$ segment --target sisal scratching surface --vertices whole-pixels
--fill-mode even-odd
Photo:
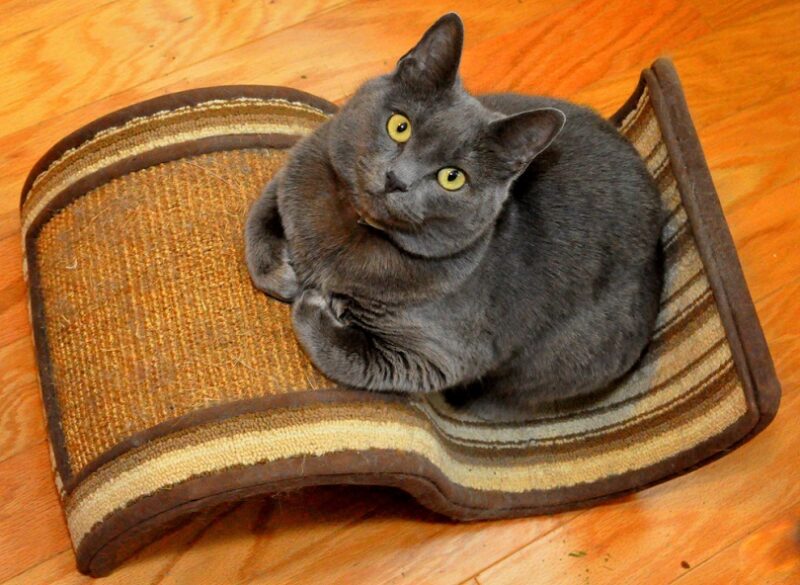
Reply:
[[[115,179],[80,198],[45,225],[36,243],[55,383],[66,447],[75,471],[125,438],[167,420],[205,407],[265,395],[329,384],[304,359],[292,333],[287,306],[269,301],[252,287],[243,261],[242,230],[246,209],[284,160],[285,151],[248,150],[214,153],[167,163]]]

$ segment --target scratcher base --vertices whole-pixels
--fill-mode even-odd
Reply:
[[[56,480],[80,570],[100,576],[189,514],[223,502],[295,487],[335,483],[396,485],[439,513],[465,520],[546,513],[593,504],[668,479],[711,461],[759,432],[775,416],[781,392],[676,74],[669,62],[659,61],[643,73],[638,89],[612,119],[640,152],[657,181],[670,218],[663,235],[668,267],[656,337],[638,367],[606,394],[591,401],[540,414],[523,424],[486,424],[452,409],[438,396],[411,399],[342,389],[311,367],[293,337],[288,308],[253,290],[243,262],[242,226],[248,206],[285,159],[286,149],[336,111],[332,104],[293,89],[253,86],[208,88],[164,96],[108,115],[59,142],[33,169],[23,191],[22,220],[33,327]]]

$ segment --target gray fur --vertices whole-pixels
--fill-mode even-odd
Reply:
[[[585,395],[600,390],[632,368],[649,340],[657,312],[662,279],[658,241],[663,222],[658,191],[634,148],[606,121],[587,108],[551,98],[503,94],[473,97],[463,89],[457,76],[463,36],[461,20],[454,14],[443,16],[399,62],[395,72],[366,82],[340,112],[294,148],[286,165],[251,209],[246,228],[246,260],[255,285],[266,293],[293,304],[293,323],[299,340],[313,362],[330,377],[346,385],[375,391],[428,392],[447,390],[450,401],[469,404],[484,418],[520,418],[540,403]],[[452,166],[465,170],[469,181],[460,191],[448,192],[436,183],[437,170]],[[386,133],[387,119],[396,111],[412,120],[411,140],[397,144]]]

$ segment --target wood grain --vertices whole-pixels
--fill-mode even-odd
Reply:
[[[771,585],[797,583],[800,579],[800,507],[792,506],[789,510],[780,510],[780,516],[769,520],[742,539],[731,545],[713,558],[701,564],[673,581],[677,585],[704,585],[710,583],[736,583],[740,585]]]
[[[54,554],[70,547],[66,528],[53,485],[48,448],[45,442],[41,442],[0,463],[0,481],[3,497],[0,501],[0,517],[2,524],[0,535],[0,583],[45,560]]]
[[[15,342],[0,346],[0,364],[4,364],[0,372],[0,446],[0,462],[12,457],[34,445],[45,443],[44,419],[41,401],[38,391],[38,383],[35,371],[35,364],[30,337],[25,336]]]
[[[631,91],[630,84],[636,84],[638,71],[659,56],[709,31],[708,27],[690,2],[682,0],[662,0],[644,3],[627,3],[590,0],[543,17],[531,25],[519,26],[508,32],[476,45],[464,63],[463,74],[474,92],[514,91],[571,97],[582,88],[605,77],[623,73],[628,80],[628,86],[615,103],[617,108]],[[503,67],[497,67],[497,54],[508,55],[508,63]],[[576,59],[565,59],[563,55],[579,55],[586,46],[592,47],[590,52]]]
[[[725,3],[702,0],[659,0],[648,4],[616,0],[489,0],[458,3],[468,29],[462,74],[472,90],[554,93],[580,100],[610,114],[629,94],[642,67],[664,52],[675,59],[783,387],[784,399],[776,421],[754,441],[706,468],[628,498],[590,510],[549,517],[477,524],[453,524],[426,512],[401,493],[379,488],[319,488],[220,509],[196,519],[148,548],[105,581],[109,583],[419,583],[486,585],[501,583],[791,583],[800,580],[797,525],[800,514],[800,473],[796,464],[800,435],[800,260],[800,14],[794,1],[746,0]],[[441,2],[342,0],[205,0],[10,0],[0,4],[0,292],[0,576],[0,584],[88,583],[77,573],[51,477],[24,298],[17,209],[19,189],[30,166],[58,138],[111,110],[170,91],[223,83],[288,84],[341,102],[368,76],[384,72],[449,5]]]
[[[800,277],[800,255],[791,253],[787,254],[783,251],[800,250],[800,179],[764,193],[753,193],[728,202],[725,211],[751,293],[756,300],[778,291],[784,285],[796,282]]]
[[[55,19],[42,28],[9,40],[0,54],[0,67],[7,89],[0,107],[0,126],[11,132],[49,117],[53,111],[66,111],[198,62],[299,22],[311,14],[323,11],[341,0],[293,3],[246,0],[226,3],[177,0],[118,0],[65,19]],[[31,68],[23,65],[36,62],[39,67]]]

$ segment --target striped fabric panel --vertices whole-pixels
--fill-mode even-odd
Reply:
[[[309,133],[328,117],[324,112],[307,104],[279,99],[240,98],[235,100],[214,100],[198,105],[185,107],[131,120],[125,124],[102,131],[76,148],[67,151],[36,178],[23,209],[22,232],[26,233],[32,221],[58,193],[95,171],[107,167],[117,161],[164,146],[222,135],[241,134],[265,134],[276,133],[302,136]]]

